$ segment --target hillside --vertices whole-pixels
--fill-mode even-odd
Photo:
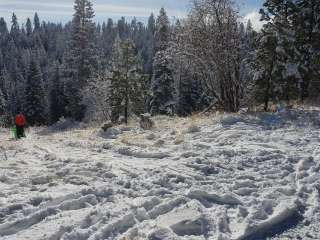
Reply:
[[[33,128],[27,132],[27,138],[18,142],[9,139],[9,132],[4,129],[0,130],[1,151],[0,162],[0,240],[59,240],[145,239],[156,240],[191,240],[217,239],[221,240],[260,239],[320,239],[320,111],[298,109],[276,113],[241,114],[186,118],[155,117],[156,127],[153,131],[143,131],[134,124],[114,128],[105,133],[93,128],[78,128],[61,131],[58,125],[47,129]]]

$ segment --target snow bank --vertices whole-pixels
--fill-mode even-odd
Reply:
[[[199,190],[191,190],[187,192],[187,196],[192,199],[196,199],[203,203],[206,206],[211,206],[211,204],[231,205],[241,205],[243,204],[241,200],[234,194],[223,194],[219,195],[214,193],[209,193],[205,191]]]
[[[320,111],[315,110],[311,111],[307,111],[300,109],[291,109],[279,108],[279,112],[266,112],[251,114],[242,114],[226,115],[221,117],[220,122],[224,127],[240,124],[245,124],[256,125],[260,126],[265,127],[279,128],[293,125],[300,127],[306,127],[311,126],[316,127],[320,127]]]
[[[199,240],[210,239],[225,240],[290,239],[320,239],[319,223],[320,219],[319,195],[320,177],[319,173],[320,165],[320,128],[317,124],[319,109],[313,111],[293,110],[284,109],[276,113],[239,114],[222,116],[220,122],[214,121],[209,117],[200,121],[190,122],[186,119],[160,118],[159,127],[148,132],[135,128],[115,127],[114,132],[103,133],[100,138],[97,129],[64,132],[39,136],[32,129],[26,141],[13,142],[7,141],[3,146],[10,159],[1,162],[0,175],[0,240],[23,240],[27,239],[40,240],[100,240],[141,239],[156,240]],[[201,129],[189,129],[189,133],[182,133],[195,123]],[[180,134],[184,138],[179,144],[175,144]],[[290,203],[296,199],[303,203],[303,208],[298,202]],[[129,145],[122,139],[130,139]],[[155,143],[160,138],[161,142]]]
[[[289,225],[296,224],[301,218],[299,211],[301,205],[297,202],[291,204],[287,202],[282,204],[281,204],[275,209],[273,214],[266,220],[258,222],[249,218],[247,225],[242,234],[233,238],[234,240],[257,239],[263,238],[265,236],[271,236],[279,232],[286,230],[286,226]]]
[[[71,130],[76,129],[80,127],[80,123],[68,118],[61,118],[58,122],[54,124],[49,127],[48,127],[47,131],[52,132],[58,132]]]

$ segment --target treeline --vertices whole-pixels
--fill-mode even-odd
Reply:
[[[171,23],[163,7],[156,18],[152,13],[146,25],[134,19],[129,23],[123,18],[115,22],[111,19],[102,24],[93,23],[94,11],[91,2],[87,0],[75,0],[73,21],[65,25],[41,22],[36,13],[32,22],[29,18],[25,24],[19,25],[16,15],[13,13],[10,31],[4,19],[0,17],[0,118],[8,121],[17,113],[22,112],[26,115],[30,124],[48,124],[56,122],[62,117],[69,117],[79,121],[102,120],[108,119],[117,122],[122,118],[126,122],[130,116],[148,112],[154,115],[162,114],[186,116],[192,113],[212,108],[217,108],[236,113],[241,107],[249,107],[263,104],[266,111],[271,103],[285,101],[317,99],[320,91],[319,74],[319,28],[320,2],[313,0],[266,0],[261,11],[263,20],[268,21],[260,32],[254,31],[250,22],[243,24],[231,0],[195,0],[187,18]]]

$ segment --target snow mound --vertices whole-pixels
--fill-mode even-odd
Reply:
[[[205,206],[209,206],[212,204],[231,205],[241,205],[243,204],[241,200],[234,194],[223,194],[219,195],[214,193],[209,193],[205,191],[199,190],[189,190],[191,191],[187,192],[187,196],[192,199],[196,199],[203,203]]]
[[[205,234],[206,230],[206,222],[205,218],[202,213],[202,209],[201,204],[195,201],[192,201],[180,207],[176,208],[172,211],[157,218],[157,226],[158,226],[164,229],[170,229],[178,236],[200,236]]]
[[[101,129],[98,133],[98,136],[106,139],[117,139],[120,134],[122,134],[122,130],[118,128],[114,127],[110,128],[109,127],[106,131],[102,130]]]
[[[76,129],[80,127],[80,123],[68,118],[61,118],[58,122],[54,124],[49,127],[48,127],[47,131],[50,132],[56,132],[67,131]]]
[[[199,126],[195,125],[191,125],[183,132],[185,133],[189,133],[189,134],[201,132],[201,128]]]
[[[118,153],[122,154],[121,155],[133,157],[137,158],[162,159],[170,157],[170,154],[165,152],[156,152],[140,151],[126,147],[123,147],[118,149]]]

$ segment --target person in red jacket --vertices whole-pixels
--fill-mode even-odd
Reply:
[[[26,124],[26,119],[24,115],[20,113],[21,114],[19,114],[15,117],[15,121],[17,137],[19,139],[26,136],[25,135],[24,129]]]

